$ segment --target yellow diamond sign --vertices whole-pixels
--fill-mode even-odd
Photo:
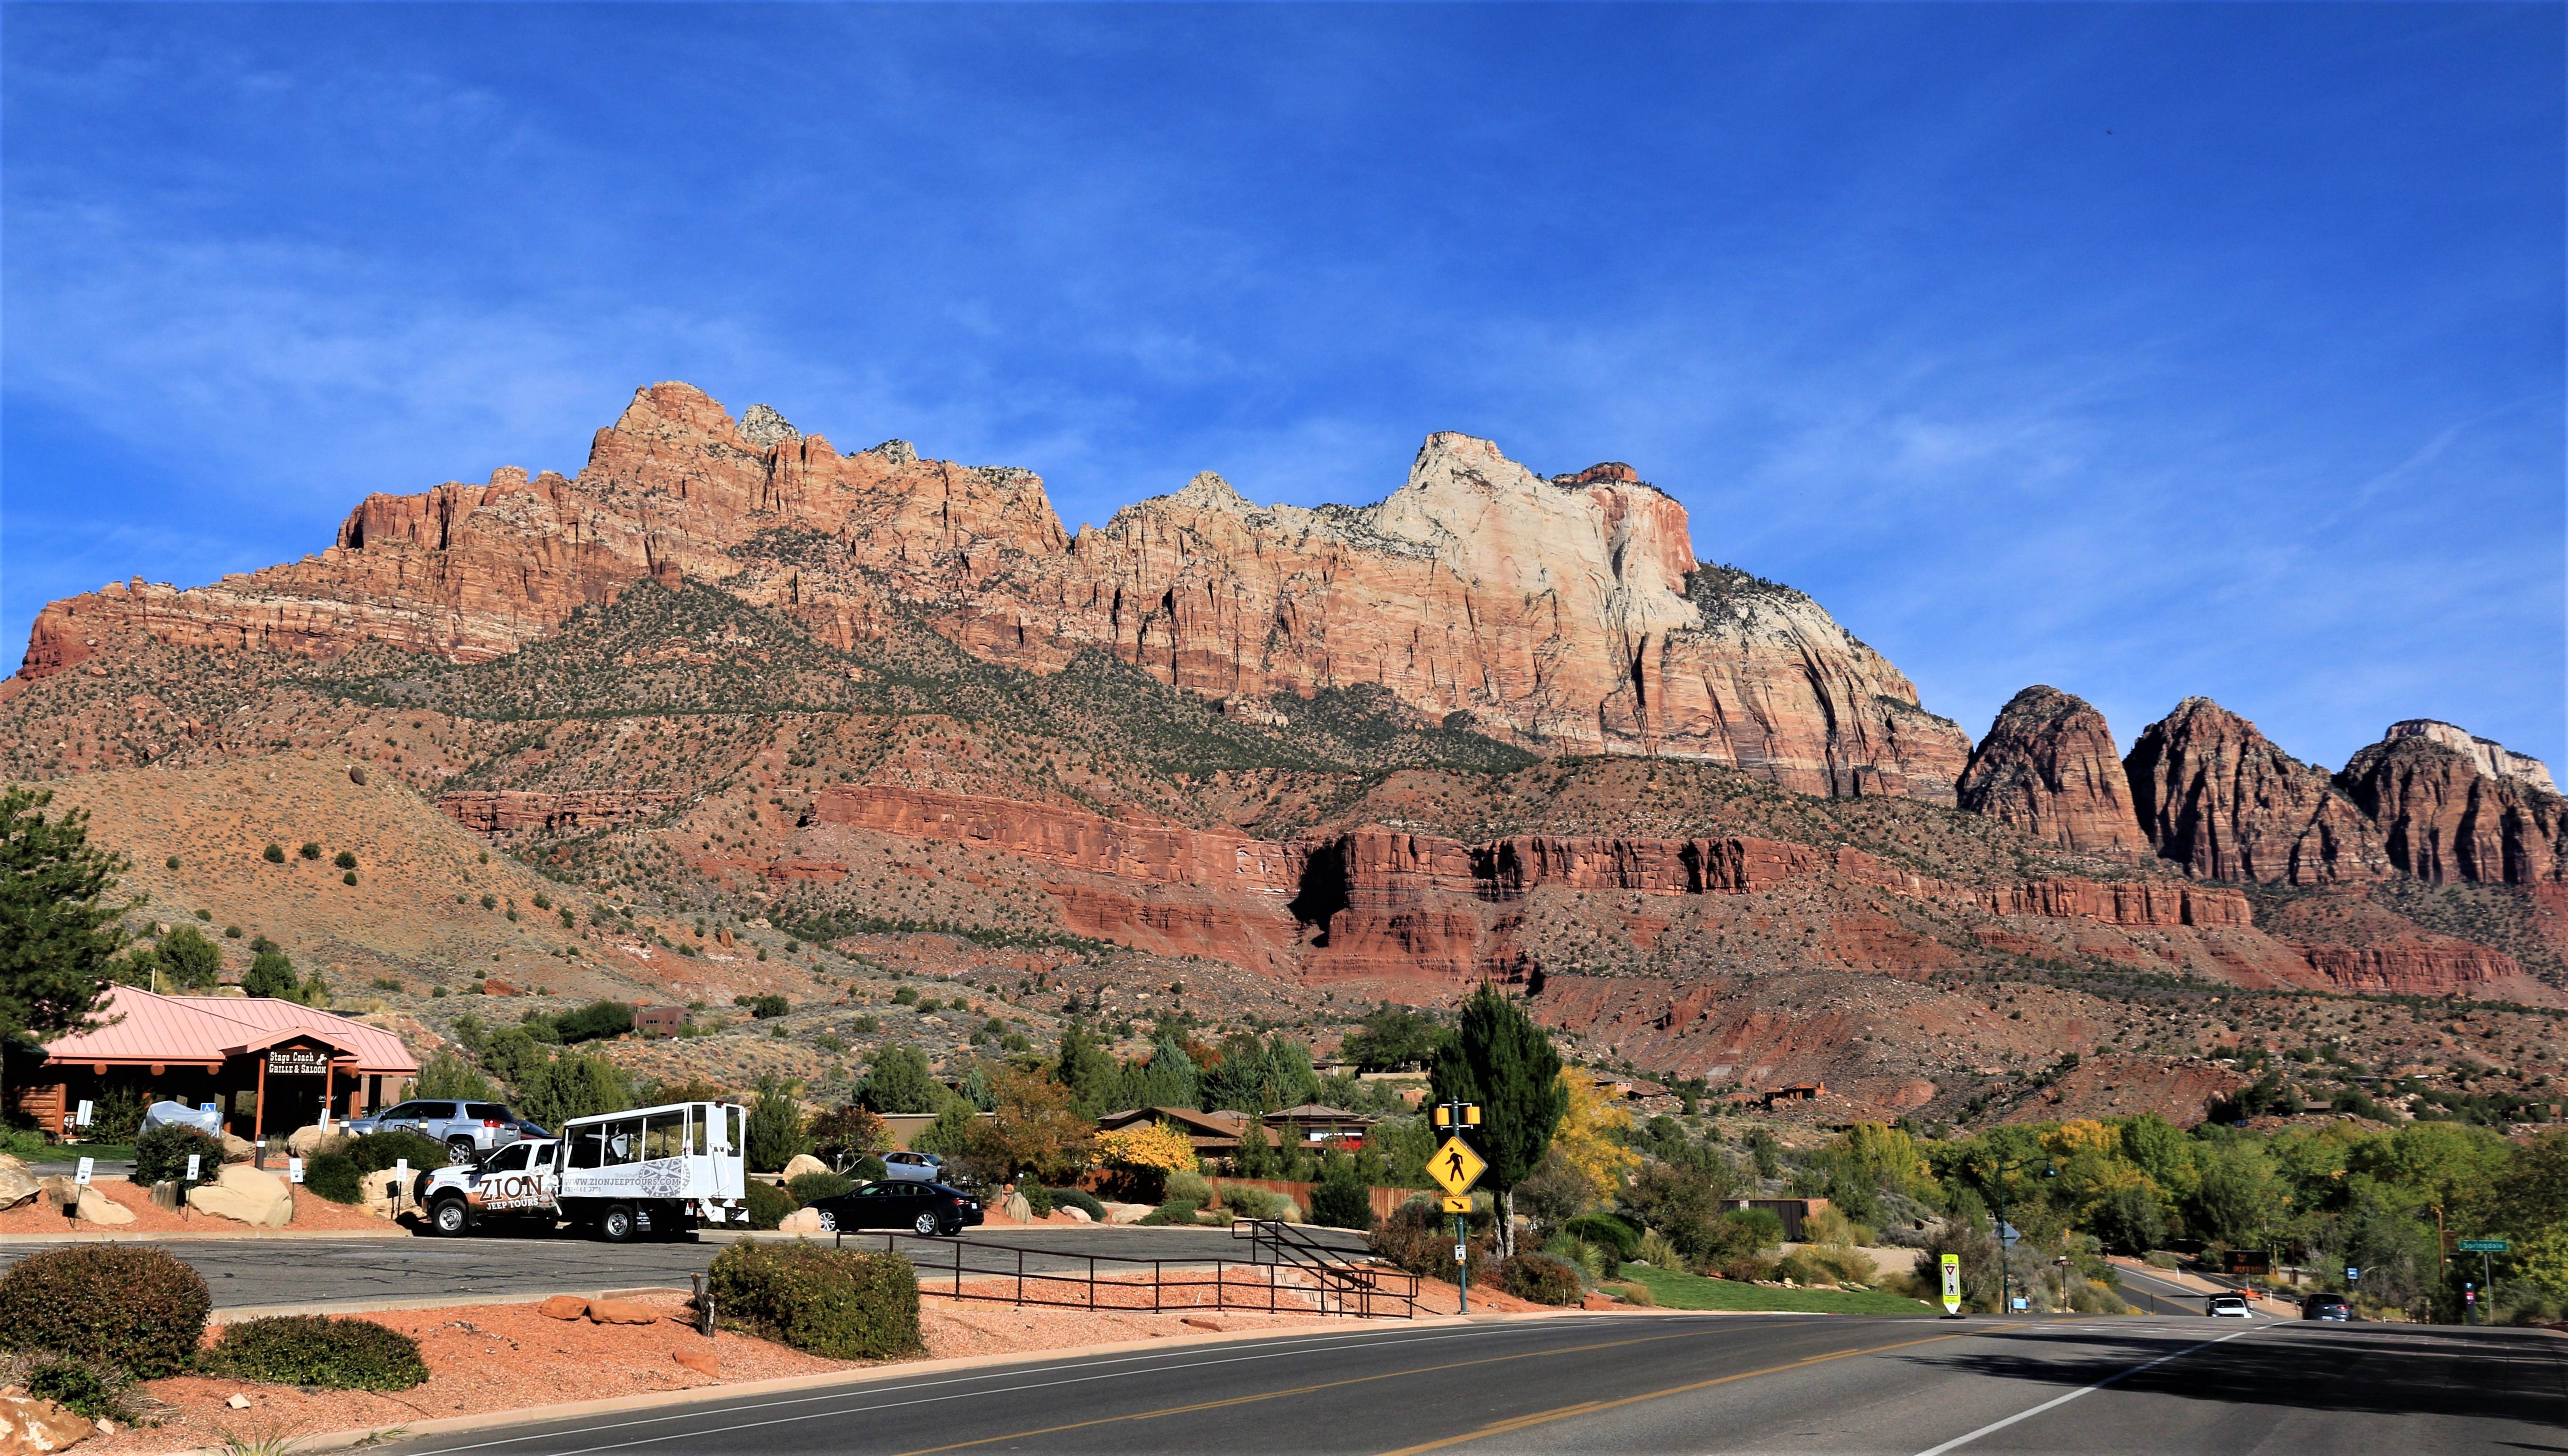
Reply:
[[[1427,1170],[1432,1178],[1450,1195],[1458,1197],[1467,1192],[1486,1170],[1486,1162],[1458,1137],[1448,1137],[1430,1160]]]

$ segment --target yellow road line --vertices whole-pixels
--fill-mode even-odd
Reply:
[[[897,1456],[926,1456],[1002,1442],[1028,1439],[1119,1422],[1145,1420],[1289,1397],[1362,1384],[1496,1363],[1606,1349],[1723,1332],[1718,1326],[1666,1334],[1526,1351],[1354,1377],[1209,1401],[1091,1419],[902,1452]]]
[[[1982,1331],[1958,1332],[1873,1346],[1840,1350],[1806,1357],[1789,1362],[1610,1400],[1589,1401],[1499,1421],[1462,1434],[1405,1447],[1382,1456],[1412,1456],[1559,1420],[1709,1388],[1717,1385],[1794,1369],[1852,1356],[1963,1337]]]

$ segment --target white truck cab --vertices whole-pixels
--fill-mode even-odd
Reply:
[[[568,1119],[558,1138],[516,1140],[476,1163],[422,1173],[415,1190],[431,1232],[462,1236],[482,1217],[514,1216],[569,1223],[615,1243],[649,1233],[673,1234],[703,1224],[747,1224],[744,1106],[698,1101]]]

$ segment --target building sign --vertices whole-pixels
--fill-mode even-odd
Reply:
[[[267,1074],[272,1075],[323,1075],[329,1070],[330,1056],[326,1051],[297,1047],[279,1047],[270,1049],[267,1054]]]

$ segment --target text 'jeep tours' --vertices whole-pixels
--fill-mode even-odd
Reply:
[[[431,1231],[449,1236],[467,1233],[478,1219],[504,1216],[570,1223],[614,1243],[645,1234],[676,1234],[701,1224],[747,1224],[745,1152],[746,1109],[739,1105],[696,1101],[568,1120],[557,1139],[519,1138],[474,1164],[422,1172],[415,1186]]]

